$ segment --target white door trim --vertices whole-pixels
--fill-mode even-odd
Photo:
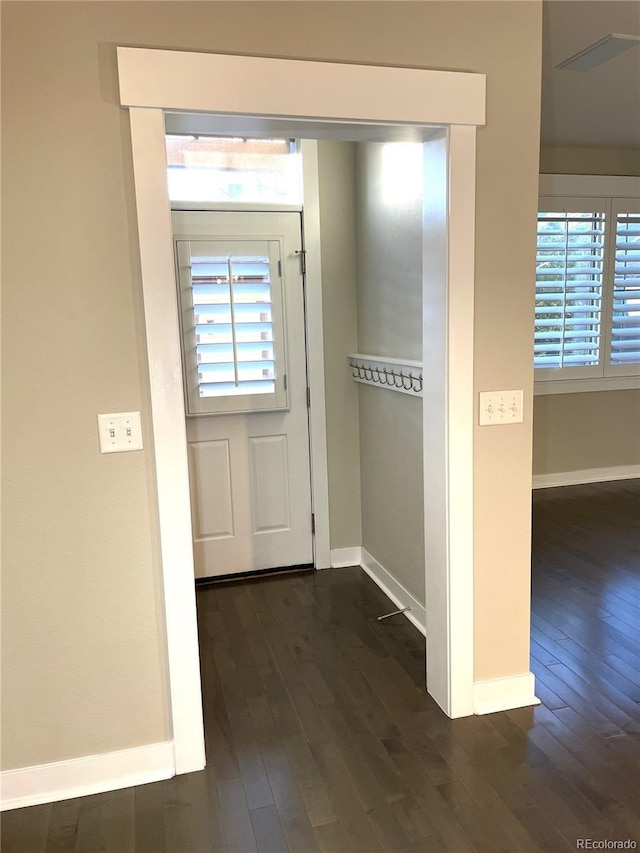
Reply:
[[[427,654],[428,690],[451,718],[473,714],[474,645],[473,570],[473,360],[475,205],[466,202],[475,195],[476,127],[451,127],[424,144],[423,331],[423,425]]]
[[[317,141],[313,140],[301,140],[300,147],[302,158],[303,180],[303,220],[302,227],[304,246],[306,253],[306,306],[307,360],[311,393],[309,420],[311,467],[312,503],[315,520],[314,555],[316,569],[329,568],[331,564],[330,551],[329,504],[324,361],[324,343],[322,297],[321,243]]]
[[[448,204],[447,248],[440,280],[445,291],[448,344],[440,384],[442,393],[429,409],[440,423],[446,473],[439,490],[431,494],[446,522],[447,546],[426,568],[428,652],[431,666],[438,666],[442,678],[427,687],[447,714],[458,716],[473,713],[473,622],[469,620],[469,594],[473,580],[472,432],[468,415],[473,407],[473,354],[471,344],[453,352],[451,336],[469,332],[469,301],[447,295],[473,292],[473,220],[475,208],[475,126],[485,123],[485,76],[465,73],[327,63],[119,47],[118,66],[122,107],[130,107],[133,161],[150,380],[173,732],[177,774],[200,769],[205,762],[193,577],[190,512],[177,309],[175,300],[170,209],[166,186],[163,109],[307,119],[327,123],[345,121],[387,125],[462,126],[447,138],[440,167]],[[318,297],[311,311],[314,334],[322,334],[321,303]],[[318,495],[326,482],[326,464],[315,469],[314,492]],[[319,564],[329,565],[328,526],[318,554]],[[439,588],[442,597],[429,600],[430,589]],[[463,251],[459,263],[452,254],[453,248]],[[425,483],[431,477],[425,453]],[[315,417],[325,413],[318,398]],[[318,372],[319,348],[312,364]],[[437,608],[442,618],[430,621]],[[315,277],[321,273],[316,257]]]
[[[204,738],[195,593],[189,479],[178,310],[175,289],[172,222],[166,182],[166,153],[162,110],[130,110],[133,163],[151,400],[153,440],[163,585],[170,696],[176,773],[190,772],[205,767]]]

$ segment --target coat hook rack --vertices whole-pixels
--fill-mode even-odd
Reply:
[[[421,362],[393,358],[384,356],[360,354],[351,354],[346,358],[352,371],[352,376],[355,381],[363,384],[407,394],[416,397],[423,397],[423,366]]]

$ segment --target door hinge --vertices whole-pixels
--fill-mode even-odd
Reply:
[[[310,408],[311,401],[310,394],[310,387],[307,387],[306,390],[307,407]]]
[[[295,250],[295,254],[299,255],[301,260],[301,271],[302,275],[306,275],[306,250]]]
[[[311,518],[311,530],[312,534],[315,534],[315,514],[312,513]]]
[[[282,261],[280,260],[278,260],[278,268],[277,266],[278,272],[278,277],[281,278],[282,276]]]

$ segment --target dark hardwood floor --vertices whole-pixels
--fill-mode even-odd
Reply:
[[[205,851],[321,853],[391,851],[510,852],[575,850],[578,839],[640,842],[640,574],[638,568],[640,480],[541,491],[534,494],[534,540],[532,662],[542,706],[450,721],[423,690],[424,639],[400,615],[379,624],[375,617],[389,609],[388,601],[358,568],[283,576],[209,587],[198,591],[208,766],[205,771],[138,788],[4,813],[1,853],[99,853],[201,853]]]

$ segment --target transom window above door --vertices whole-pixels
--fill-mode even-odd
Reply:
[[[301,165],[296,141],[291,139],[253,139],[237,137],[221,137],[179,134],[166,134],[168,195],[172,202],[207,202],[211,203],[297,205],[301,204]]]

